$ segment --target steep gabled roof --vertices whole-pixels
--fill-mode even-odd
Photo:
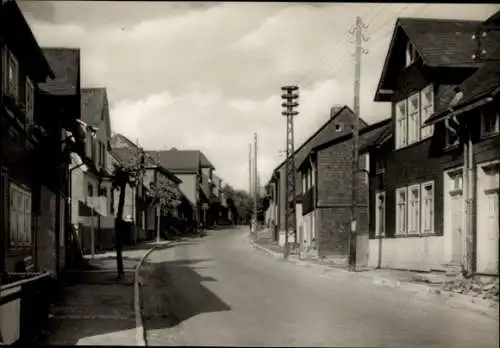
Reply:
[[[173,148],[170,150],[158,151],[146,151],[147,154],[155,158],[159,155],[159,161],[162,166],[175,173],[192,173],[197,172],[200,167],[205,168],[210,168],[214,169],[214,167],[200,150],[180,150]]]
[[[375,101],[384,101],[380,90],[392,88],[386,85],[386,80],[390,69],[399,65],[395,63],[405,58],[405,47],[395,44],[399,40],[405,35],[414,46],[421,60],[423,65],[430,67],[457,68],[477,68],[481,65],[472,59],[472,54],[475,49],[475,43],[471,38],[473,33],[480,27],[482,21],[417,18],[399,18],[396,22],[395,26],[388,50],[379,82],[376,90]],[[493,33],[481,42],[485,48],[492,48],[500,38],[497,33]]]
[[[140,158],[140,153],[141,149],[137,147],[120,147],[118,148],[112,148],[111,153],[115,158],[119,162],[124,165],[137,165]],[[167,177],[173,181],[177,183],[181,183],[183,181],[165,168],[161,166],[157,166],[154,160],[148,156],[145,156],[145,168],[157,168],[161,172]]]
[[[500,90],[500,44],[491,56],[491,60],[487,60],[476,72],[455,88],[454,93],[449,93],[448,102],[439,109],[424,123],[427,125],[443,121],[452,110],[458,110],[484,98],[498,94]],[[453,105],[451,103],[454,99],[455,101]]]
[[[80,49],[76,48],[42,48],[43,52],[54,73],[55,78],[49,79],[44,83],[39,84],[40,89],[53,95],[65,96],[68,95],[77,95],[79,91],[80,73]]]
[[[30,75],[35,79],[35,83],[43,82],[50,78],[54,78],[55,76],[40,47],[32,31],[16,1],[0,1],[0,22],[3,28],[7,28],[10,30],[2,30],[1,34],[9,44],[15,45],[17,50],[21,51],[22,60],[29,56],[29,61],[23,63]]]
[[[359,130],[359,137],[360,147],[364,146],[365,142],[369,141],[370,139],[378,137],[385,131],[386,127],[391,125],[392,118],[388,118],[381,121],[367,126]],[[297,169],[300,169],[307,164],[307,159],[313,154],[345,141],[352,139],[353,135],[352,133],[349,133],[336,138],[324,143],[318,145],[311,149],[309,153],[300,163]]]
[[[320,144],[333,139],[340,137],[342,135],[335,133],[329,134],[324,137],[320,138],[317,137],[320,132],[324,130],[327,126],[331,124],[344,113],[349,113],[353,116],[353,111],[349,107],[344,105],[345,106],[336,106],[330,109],[330,118],[307,139],[296,149],[294,153],[295,157],[295,162],[298,163],[302,162],[303,160],[308,154],[312,148]],[[368,126],[366,122],[360,118],[359,120],[360,124],[360,128]],[[276,167],[275,171],[277,171],[286,163],[286,159]]]
[[[496,26],[496,27],[500,26],[500,11],[497,11],[497,12],[490,16],[483,24],[486,26]]]
[[[383,126],[375,131],[368,134],[365,138],[364,144],[360,146],[359,151],[360,154],[364,153],[368,151],[372,148],[381,144],[391,137],[392,137],[392,133],[393,129],[392,126],[392,122],[388,122]]]

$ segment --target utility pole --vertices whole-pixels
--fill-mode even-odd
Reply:
[[[297,101],[299,95],[298,90],[298,86],[294,85],[281,87],[282,93],[281,97],[283,100],[282,106],[283,108],[282,115],[287,118],[286,141],[286,163],[285,167],[286,173],[286,195],[285,202],[286,206],[285,211],[285,243],[284,258],[287,258],[289,253],[289,232],[291,231],[294,236],[295,243],[297,243],[296,224],[296,215],[295,211],[296,205],[296,172],[295,165],[294,142],[294,118],[298,113],[295,108],[299,105]]]
[[[252,196],[253,192],[252,183],[252,145],[253,144],[249,143],[248,157],[249,179],[249,185],[248,187],[250,196]]]
[[[156,242],[159,243],[160,243],[160,234],[161,220],[160,222],[161,216],[160,202],[161,201],[157,200],[156,205],[157,224],[157,228]],[[159,152],[158,150],[156,154],[157,156],[157,165],[160,166],[160,157]],[[156,185],[156,190],[158,190],[159,189],[158,176],[157,174],[155,183]]]
[[[355,34],[355,42],[356,46],[354,55],[355,59],[355,71],[354,94],[354,111],[353,138],[352,171],[352,195],[351,218],[351,228],[349,238],[349,271],[356,271],[357,245],[358,232],[357,229],[357,208],[359,161],[359,125],[360,103],[360,89],[361,67],[361,54],[369,52],[362,47],[362,40],[367,41],[368,39],[363,35],[362,30],[367,28],[368,26],[363,23],[362,19],[358,15],[355,26],[350,29],[350,34]]]
[[[257,229],[257,200],[258,190],[257,183],[258,185],[257,153],[257,146],[258,141],[257,137],[257,133],[254,133],[254,165],[253,169],[254,169],[253,191],[253,216],[254,230],[256,233]]]

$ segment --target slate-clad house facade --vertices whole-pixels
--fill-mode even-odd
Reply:
[[[448,254],[454,256],[454,262],[458,265],[464,265],[466,271],[479,274],[498,275],[499,265],[499,231],[500,219],[499,215],[500,165],[500,67],[498,63],[500,59],[500,44],[488,50],[479,70],[459,85],[447,108],[441,109],[426,123],[439,125],[455,122],[457,132],[455,147],[462,152],[463,161],[460,165],[444,173],[444,180],[449,182],[443,193],[444,208],[443,225],[445,233],[449,233],[447,241]],[[456,207],[457,202],[465,208],[461,219],[454,219],[458,213]],[[496,16],[497,36],[499,27],[498,12]],[[465,232],[462,234],[456,233],[457,229]],[[495,16],[491,17],[490,22],[495,22]],[[472,237],[468,245],[468,234]],[[450,173],[454,180],[450,181]]]
[[[347,134],[351,133],[353,121],[353,112],[348,106],[335,106],[330,109],[330,117],[324,124],[301,145],[295,151],[295,162],[297,166],[304,161],[312,149],[316,146]],[[286,167],[284,160],[274,171],[268,185],[271,194],[270,211],[269,216],[271,220],[273,239],[283,246],[285,239],[284,235],[286,207]],[[297,204],[296,208],[297,222],[297,231],[298,235],[303,234],[302,202],[302,181],[300,175],[296,174],[296,190]],[[360,128],[364,128],[367,124],[362,120],[360,120]]]
[[[464,233],[463,226],[459,224],[464,214],[461,192],[462,179],[457,171],[463,163],[463,156],[456,140],[457,126],[453,120],[432,125],[425,122],[438,110],[447,108],[454,94],[455,87],[476,72],[480,64],[471,58],[475,48],[471,36],[481,23],[474,21],[405,18],[399,18],[396,23],[389,49],[375,96],[375,101],[392,103],[392,129],[389,135],[375,140],[360,150],[370,155],[370,221],[369,266],[426,270],[436,269],[453,270],[460,266],[461,251],[457,241],[461,239]],[[473,151],[490,153],[495,141],[491,137],[481,142]],[[483,42],[488,47],[494,44],[494,37]]]
[[[81,128],[77,121],[80,117],[80,50],[72,48],[53,48],[43,48],[44,54],[55,74],[55,78],[40,84],[39,87],[41,92],[38,105],[42,108],[45,115],[51,115],[44,118],[42,125],[48,131],[58,134],[49,145],[42,150],[38,156],[37,173],[39,178],[48,183],[43,185],[40,193],[41,205],[41,218],[39,222],[39,233],[37,237],[37,253],[36,261],[40,268],[53,270],[57,268],[61,269],[67,261],[68,230],[69,230],[71,212],[69,199],[70,195],[71,175],[69,168],[72,156],[83,151],[83,139],[79,136]],[[55,266],[54,258],[59,260],[59,264]],[[58,247],[54,253],[54,247],[57,243]],[[59,216],[58,220],[52,217]]]
[[[351,218],[352,196],[352,165],[353,143],[352,133],[349,133],[313,148],[299,167],[303,192],[302,204],[303,224],[303,232],[300,242],[303,251],[312,255],[322,257],[333,257],[345,263],[349,248],[349,238]],[[367,264],[368,210],[368,166],[369,160],[368,156],[364,155],[359,157],[359,166],[357,196],[357,226],[359,238],[357,255],[359,264]],[[386,132],[390,125],[390,118],[379,122],[366,126],[359,132],[359,143],[361,147],[372,138],[380,136]]]
[[[49,78],[53,78],[54,74],[22,14],[15,2],[2,3],[0,17],[3,26],[14,29],[0,32],[1,73],[0,108],[0,211],[1,271],[3,276],[5,271],[14,272],[19,262],[23,264],[25,259],[34,260],[34,256],[37,222],[40,215],[40,185],[36,177],[37,168],[35,158],[41,140],[38,126],[41,119],[45,117],[37,104],[39,92],[38,83],[44,82]]]

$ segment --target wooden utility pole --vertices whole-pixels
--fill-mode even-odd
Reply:
[[[249,185],[248,187],[250,196],[252,196],[253,192],[252,183],[252,145],[253,144],[249,143],[248,157],[249,179]]]
[[[156,230],[157,228],[156,242],[159,243],[160,241],[160,237],[161,217],[161,210],[159,198],[156,203],[157,227],[156,225]],[[157,165],[160,166],[160,157],[159,152],[158,150],[156,154],[157,156]],[[157,174],[156,179],[157,179],[155,185],[156,183],[156,190],[160,189],[159,188],[158,176]]]
[[[352,195],[351,218],[351,232],[349,238],[349,269],[354,272],[356,268],[357,248],[357,237],[358,239],[357,222],[358,177],[359,169],[359,125],[360,103],[360,89],[361,67],[361,57],[362,53],[367,53],[367,50],[362,48],[362,40],[367,41],[368,39],[363,36],[362,30],[367,28],[368,26],[363,23],[362,19],[358,16],[356,19],[356,24],[350,31],[351,34],[355,34],[355,42],[356,46],[354,55],[355,57],[355,70],[354,93],[354,114],[353,135],[352,173]]]
[[[257,137],[257,133],[254,133],[254,155],[253,166],[254,174],[253,172],[254,177],[253,184],[253,215],[254,231],[256,231],[257,227],[257,201],[258,189],[257,185],[258,181],[257,157],[258,141]]]

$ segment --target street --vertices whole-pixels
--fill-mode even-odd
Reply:
[[[498,321],[474,312],[449,307],[437,300],[423,300],[405,292],[361,282],[356,275],[334,270],[334,276],[325,276],[321,270],[303,267],[275,259],[250,247],[247,241],[248,228],[212,231],[202,239],[190,239],[152,253],[144,267],[142,297],[147,345],[319,346],[447,347],[498,347]]]

